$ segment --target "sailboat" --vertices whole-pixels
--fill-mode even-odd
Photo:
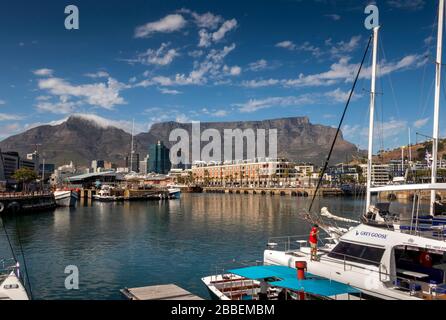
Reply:
[[[359,290],[366,296],[389,300],[446,300],[446,216],[436,216],[435,208],[436,192],[446,190],[446,183],[437,183],[437,169],[441,76],[444,9],[444,0],[439,0],[438,28],[434,117],[432,180],[429,184],[395,185],[376,187],[372,185],[372,167],[376,70],[379,27],[373,29],[373,48],[371,88],[367,186],[366,209],[358,224],[349,228],[340,228],[335,226],[323,225],[322,228],[331,236],[318,247],[317,259],[311,260],[311,251],[306,239],[298,236],[292,237],[274,238],[269,240],[268,247],[264,252],[264,264],[294,267],[299,263],[306,262],[310,273],[349,285]],[[416,194],[411,217],[407,219],[390,212],[389,204],[371,204],[371,193],[385,191],[412,191]],[[426,191],[430,192],[430,212],[427,216],[421,213],[419,195]],[[283,249],[279,250],[280,245],[284,245]],[[325,216],[331,216],[326,211]]]
[[[3,265],[3,270],[0,274],[0,300],[29,300],[26,290],[22,284],[20,276],[20,266],[18,262],[14,263],[11,263],[11,266],[5,266],[6,261],[2,261]]]

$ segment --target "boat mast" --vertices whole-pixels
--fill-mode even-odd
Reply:
[[[368,147],[367,185],[366,206],[366,211],[367,213],[371,204],[371,196],[372,172],[373,144],[374,126],[375,101],[376,93],[376,84],[377,62],[378,40],[379,26],[373,29],[373,49],[372,68],[371,81],[370,104],[369,134]]]
[[[130,167],[129,172],[130,174],[133,170],[133,161],[134,145],[134,120],[133,118],[132,125],[131,142],[131,146],[130,163]]]
[[[441,89],[441,78],[442,56],[443,25],[444,13],[444,0],[440,0],[439,3],[438,22],[437,45],[436,70],[435,92],[434,113],[433,138],[432,157],[433,161],[432,166],[432,176],[431,183],[434,184],[437,182],[437,170],[438,150],[439,128],[440,97]],[[434,204],[436,200],[436,190],[431,190],[431,194],[430,213],[433,217],[434,213]]]

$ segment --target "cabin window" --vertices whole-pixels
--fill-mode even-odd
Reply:
[[[381,248],[372,247],[345,242],[341,242],[327,255],[330,257],[347,261],[379,266],[385,250]]]

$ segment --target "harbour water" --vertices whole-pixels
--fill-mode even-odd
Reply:
[[[298,213],[299,209],[308,207],[310,199],[284,196],[209,194],[183,194],[180,200],[157,202],[95,203],[88,205],[80,205],[76,209],[62,208],[47,212],[29,214],[18,217],[17,223],[30,277],[34,299],[122,299],[119,290],[125,287],[136,287],[160,284],[174,283],[204,298],[209,297],[206,289],[199,279],[215,272],[215,266],[221,266],[234,259],[248,261],[261,260],[268,238],[273,236],[300,235],[309,233],[309,225],[300,219]],[[326,206],[335,214],[357,219],[364,206],[364,199],[342,198],[320,198],[314,208]],[[79,268],[79,290],[66,290],[64,268],[72,264]],[[5,223],[16,253],[20,252],[15,219],[7,218]],[[0,246],[0,257],[11,257],[3,231]],[[396,203],[396,205],[410,211],[410,204]]]

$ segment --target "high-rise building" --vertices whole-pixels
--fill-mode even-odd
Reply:
[[[170,157],[169,150],[162,142],[158,141],[158,143],[153,145],[149,146],[148,172],[151,173],[166,174],[170,171],[171,167]]]
[[[139,172],[142,174],[147,174],[149,173],[148,169],[148,165],[149,157],[148,154],[141,162],[140,160],[139,168]]]
[[[140,165],[139,154],[134,152],[133,157],[128,156],[127,155],[125,159],[126,163],[126,167],[129,168],[129,172],[134,172],[139,173],[140,171]],[[129,163],[132,161],[132,164]]]

